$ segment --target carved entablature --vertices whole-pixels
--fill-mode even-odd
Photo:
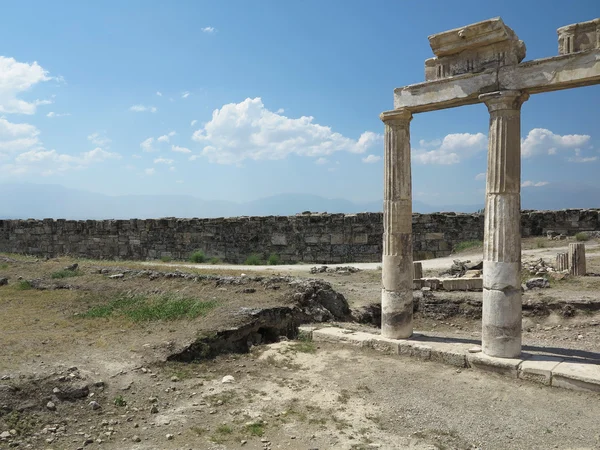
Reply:
[[[558,47],[559,56],[577,52],[596,49],[600,49],[600,17],[590,21],[574,24],[562,27],[557,29],[559,49]]]
[[[425,61],[425,76],[427,81],[436,80],[469,73],[476,73],[491,68],[496,68],[508,65],[516,65],[524,59],[526,51],[524,42],[519,40],[514,31],[505,25],[501,18],[494,18],[434,35],[428,37],[433,52],[436,56]]]

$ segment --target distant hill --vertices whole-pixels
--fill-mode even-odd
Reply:
[[[293,215],[305,211],[339,213],[382,212],[382,201],[357,203],[346,199],[332,199],[310,194],[280,194],[247,202],[206,200],[188,195],[134,195],[112,196],[68,188],[60,185],[23,183],[19,184],[0,184],[0,219],[52,218],[79,219],[114,219],[176,217],[188,218],[195,217],[203,218],[216,217],[282,215]],[[547,186],[524,188],[522,192],[522,209],[600,208],[600,188],[588,186],[569,186],[552,184]],[[483,203],[475,205],[431,205],[415,200],[413,204],[413,211],[423,213],[451,211],[458,212],[475,212],[483,207]]]

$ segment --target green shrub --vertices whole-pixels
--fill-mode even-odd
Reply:
[[[280,263],[280,259],[279,255],[275,254],[271,254],[268,259],[267,262],[268,265],[279,265]]]
[[[161,256],[160,260],[165,263],[171,262],[172,261],[172,257],[170,256]]]
[[[483,246],[483,242],[478,240],[471,240],[469,241],[464,241],[459,243],[454,246],[454,252],[460,252],[469,249]]]
[[[51,274],[51,278],[54,279],[59,279],[72,277],[79,276],[83,274],[81,271],[77,270],[68,270],[65,269],[58,271]]]
[[[206,260],[206,256],[204,252],[201,250],[195,250],[190,257],[190,261],[194,263],[202,263]]]
[[[30,281],[26,280],[21,280],[16,286],[18,290],[28,290],[33,288]]]
[[[245,261],[246,266],[247,265],[261,265],[261,258],[259,254],[251,254],[250,257],[249,255]]]
[[[219,258],[217,257],[214,257],[210,258],[209,262],[214,265],[223,263],[221,262],[223,261]]]
[[[127,405],[127,403],[125,399],[124,399],[122,395],[118,395],[114,400],[114,402],[115,406],[119,407],[123,407]]]
[[[580,232],[576,234],[575,237],[577,241],[585,241],[589,240],[589,236],[587,233],[583,232]]]

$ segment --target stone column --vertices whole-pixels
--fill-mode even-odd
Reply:
[[[571,275],[578,276],[586,276],[586,268],[585,243],[570,243],[568,252],[569,270]]]
[[[521,264],[520,205],[521,161],[520,111],[522,103],[527,100],[528,95],[517,91],[501,91],[479,96],[481,101],[485,102],[490,114],[484,232],[482,340],[482,353],[491,356],[509,358],[518,357],[521,352],[521,326],[522,314],[520,272]]]
[[[410,124],[412,113],[403,109],[382,113],[380,117],[385,124],[384,165],[384,224],[383,247],[382,292],[382,335],[391,339],[407,338],[412,335],[413,302],[412,209],[411,176]]]

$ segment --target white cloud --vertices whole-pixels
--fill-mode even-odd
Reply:
[[[151,176],[155,174],[156,170],[153,168],[148,168],[144,170],[145,174],[149,176]]]
[[[569,162],[582,163],[593,162],[598,160],[598,156],[588,157],[576,156],[574,157],[570,157],[566,160]]]
[[[176,131],[172,131],[167,134],[159,137],[157,139],[158,142],[169,142],[170,137],[172,137],[176,135]]]
[[[200,159],[200,155],[193,155],[189,157],[189,161],[194,161],[198,159]]]
[[[194,120],[191,121],[190,126],[193,126],[191,127],[195,126],[198,121],[194,119]]]
[[[111,139],[107,138],[104,134],[103,132],[94,132],[87,137],[87,139],[95,145],[101,147],[105,147],[112,142]]]
[[[72,114],[68,113],[60,113],[52,112],[52,111],[45,115],[49,118],[53,118],[69,116]]]
[[[265,108],[260,98],[251,99],[249,98],[239,103],[228,104],[214,111],[211,120],[193,134],[193,140],[203,144],[202,154],[212,162],[227,164],[239,163],[245,159],[262,160],[274,160],[286,158],[290,154],[315,157],[329,155],[338,151],[347,151],[353,153],[363,153],[375,144],[381,142],[382,136],[368,131],[363,133],[357,141],[332,131],[329,127],[313,123],[314,118],[304,116],[297,119],[291,119],[273,112]]]
[[[147,106],[139,104],[138,105],[134,105],[129,108],[130,111],[137,112],[149,112],[153,113],[157,112],[157,108],[153,106]]]
[[[201,31],[205,33],[213,33],[217,30],[214,27],[208,26],[206,27],[201,28]]]
[[[161,158],[163,157],[154,159],[154,163],[157,164],[164,164],[169,165],[173,164],[174,160],[172,159]]]
[[[558,150],[573,149],[582,146],[590,142],[590,135],[558,135],[547,129],[539,128],[535,128],[530,131],[525,139],[522,140],[522,157],[527,158],[544,154],[556,154]]]
[[[376,156],[376,155],[371,154],[361,160],[365,163],[374,163],[378,162],[381,158],[380,156]]]
[[[38,105],[51,103],[51,100],[37,100],[33,102],[28,102],[18,98],[19,94],[28,90],[38,83],[51,80],[47,71],[42,68],[37,62],[29,63],[18,62],[13,58],[0,56],[0,113],[34,114]]]
[[[479,173],[475,176],[475,180],[479,181],[486,180],[486,173],[484,172],[480,173]]]
[[[187,98],[191,95],[189,91],[186,91],[182,93],[181,98],[185,99]]]
[[[9,122],[6,118],[0,118],[0,157],[4,155],[8,158],[8,154],[20,152],[41,144],[38,137],[40,133],[38,129],[34,126],[26,123],[18,124]]]
[[[319,157],[315,162],[315,164],[319,165],[323,165],[327,163],[329,161],[325,158],[323,157]]]
[[[186,153],[191,153],[191,150],[187,148],[179,146],[173,145],[172,145],[171,149],[173,152]]]
[[[286,111],[282,108],[279,108],[276,112],[278,114],[282,114]]]
[[[527,181],[522,182],[521,186],[522,188],[529,187],[539,187],[544,186],[549,184],[549,182],[548,181],[544,181],[536,182],[527,180]]]
[[[162,97],[163,94],[159,91],[157,91],[156,94],[157,96]]]
[[[150,137],[140,143],[140,146],[144,152],[153,152],[158,150],[156,149],[155,149],[153,145],[154,141],[154,137]]]
[[[485,135],[481,133],[473,134],[467,133],[447,134],[442,141],[436,140],[427,142],[423,140],[419,142],[420,148],[412,148],[412,158],[414,162],[422,164],[436,164],[447,165],[456,164],[479,153],[484,151],[487,147],[487,139]],[[432,149],[431,147],[438,147]]]

